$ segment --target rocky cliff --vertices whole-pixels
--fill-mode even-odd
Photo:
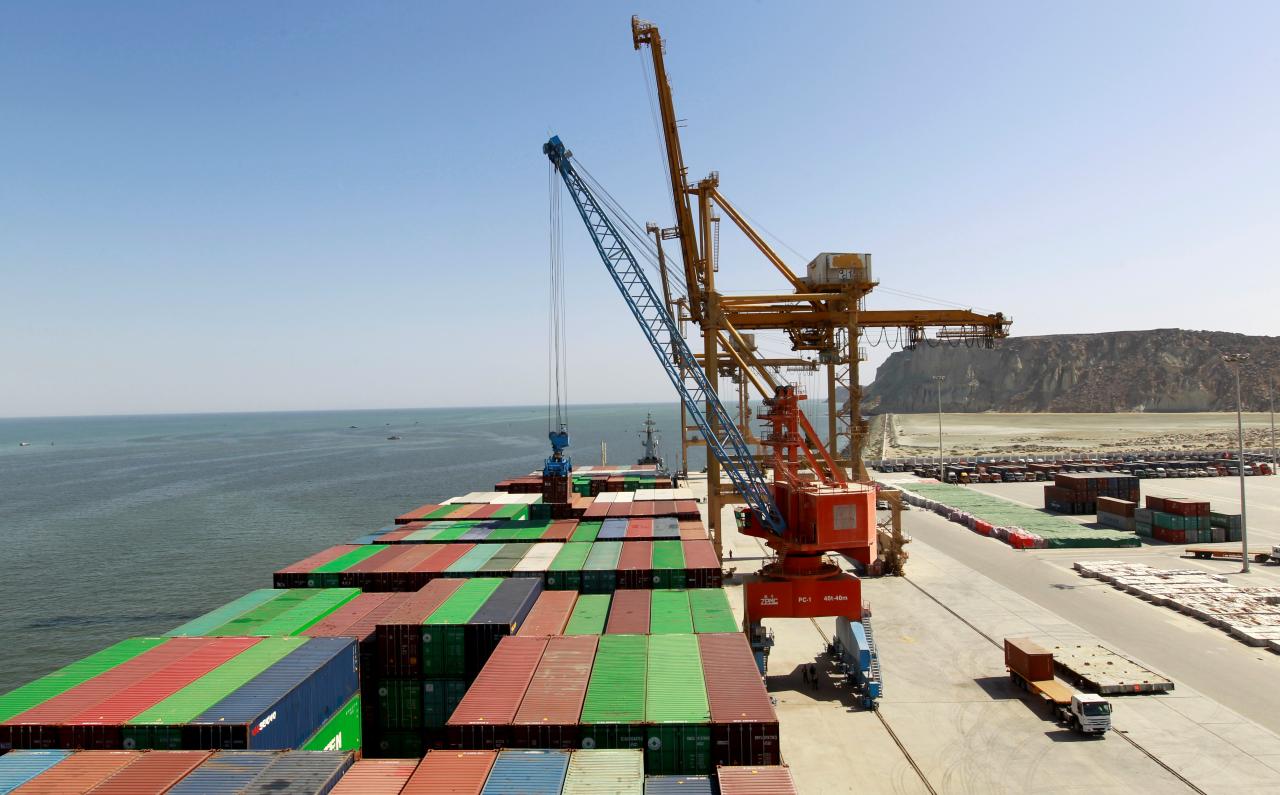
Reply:
[[[917,413],[937,410],[935,375],[943,375],[942,395],[943,411],[1064,412],[1106,412],[1129,411],[1174,412],[1235,410],[1235,379],[1231,368],[1220,359],[1223,353],[1248,352],[1251,359],[1241,367],[1241,382],[1246,410],[1268,409],[1268,379],[1280,377],[1280,337],[1249,336],[1224,332],[1159,329],[1154,330],[1012,338],[1000,342],[995,349],[937,346],[893,353],[877,371],[875,382],[865,392],[864,413]]]

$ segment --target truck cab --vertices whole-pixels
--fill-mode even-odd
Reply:
[[[1111,705],[1101,696],[1094,694],[1074,694],[1071,699],[1070,712],[1070,722],[1074,730],[1086,734],[1103,734],[1111,729]]]

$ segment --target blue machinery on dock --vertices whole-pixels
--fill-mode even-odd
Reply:
[[[838,617],[836,621],[836,634],[830,645],[830,650],[836,660],[837,669],[844,675],[860,695],[862,706],[867,709],[875,709],[882,692],[881,672],[869,613],[865,612],[860,622]]]

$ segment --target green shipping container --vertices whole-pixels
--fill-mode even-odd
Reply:
[[[610,594],[596,594],[588,595],[584,594],[578,597],[564,632],[565,635],[603,635],[612,598]]]
[[[645,730],[647,650],[650,637],[642,635],[619,635],[601,635],[581,714],[581,744],[583,748],[643,748],[647,735]]]
[[[374,544],[361,547],[344,554],[335,559],[316,568],[307,577],[307,587],[311,588],[328,587],[338,587],[340,583],[340,575],[349,568],[387,549],[387,546]]]
[[[387,678],[379,682],[377,687],[378,703],[378,727],[385,731],[419,730],[423,727],[424,719],[423,689],[422,682],[416,679]]]
[[[491,518],[497,519],[516,520],[521,520],[530,518],[530,506],[526,505],[505,505],[496,511]]]
[[[278,636],[299,635],[361,594],[359,588],[326,588],[322,589],[311,589],[312,597],[275,616],[265,619],[254,625],[241,626],[230,631],[215,630],[214,635]],[[252,611],[235,623],[254,615],[258,611]],[[268,604],[275,605],[281,600],[277,600]]]
[[[123,640],[105,649],[0,696],[0,721],[6,721],[50,699],[60,695],[168,641],[169,637],[145,637]]]
[[[595,542],[600,531],[602,523],[598,521],[580,521],[569,538],[570,542]]]
[[[126,749],[178,750],[182,748],[182,725],[189,723],[307,642],[305,637],[269,637],[262,640],[128,721],[123,730],[123,742]]]
[[[494,556],[500,546],[496,544],[476,544],[473,548],[464,554],[456,561],[445,569],[444,576],[467,577],[475,573]]]
[[[445,726],[449,718],[467,692],[468,686],[465,679],[428,679],[422,683],[423,715],[423,725],[428,728],[439,728]]]
[[[678,540],[661,540],[653,542],[652,565],[654,572],[654,588],[683,588],[687,585],[682,543]]]
[[[285,589],[260,589],[251,592],[229,603],[165,633],[168,636],[206,636],[217,627],[287,593]]]
[[[710,715],[697,636],[691,634],[681,635],[656,635],[649,638],[647,653],[645,716],[647,727],[645,759],[646,773],[653,775],[682,774],[701,774],[711,772]]]
[[[465,634],[466,624],[492,595],[502,582],[501,578],[489,578],[468,579],[439,607],[422,624],[422,673],[424,678],[463,677],[466,673],[466,649]]]
[[[721,588],[704,588],[687,591],[693,620],[693,631],[698,634],[713,633],[734,633],[740,631],[737,619],[730,605],[726,591]]]
[[[443,505],[428,514],[423,518],[429,520],[445,519],[451,514],[463,506],[457,503]]]
[[[570,590],[577,591],[581,590],[581,570],[592,548],[592,544],[586,543],[567,542],[557,554],[548,568],[545,578],[545,583],[548,590]]]
[[[300,749],[306,751],[336,751],[359,752],[362,748],[362,720],[360,695],[356,695],[324,724]]]
[[[417,731],[387,731],[380,733],[376,740],[376,745],[365,747],[365,753],[378,758],[418,758],[424,756],[425,746],[423,734]]]
[[[464,520],[450,523],[444,528],[434,537],[433,541],[440,543],[445,542],[453,542],[457,541],[474,527],[475,522]]]
[[[500,574],[509,573],[514,567],[528,552],[532,548],[533,544],[529,542],[513,542],[497,545],[490,545],[499,547],[492,557],[484,564],[476,568],[478,573],[487,574]]]
[[[694,632],[693,618],[691,614],[689,592],[682,590],[653,590],[651,596],[649,634],[689,634]]]
[[[616,570],[623,543],[619,541],[594,542],[582,568],[582,581],[580,589],[582,593],[612,593],[616,586]]]

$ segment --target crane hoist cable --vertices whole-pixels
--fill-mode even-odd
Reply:
[[[548,170],[549,216],[549,302],[550,306],[548,336],[548,433],[566,431],[568,424],[568,389],[567,340],[565,332],[565,314],[561,194],[558,177],[552,165]]]

